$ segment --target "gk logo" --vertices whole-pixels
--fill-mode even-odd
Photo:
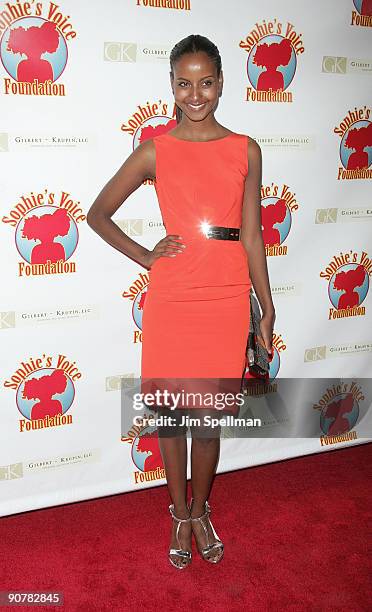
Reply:
[[[137,50],[137,46],[135,43],[117,42],[104,42],[104,61],[123,62],[136,62]]]
[[[13,311],[9,311],[7,312],[0,312],[0,329],[14,328],[15,326],[15,312]]]
[[[304,362],[311,362],[319,360],[324,360],[326,357],[326,346],[319,346],[321,347],[316,347],[308,349],[305,350],[304,358]]]
[[[322,72],[329,73],[333,73],[346,74],[347,70],[347,57],[340,57],[324,56],[322,66]]]
[[[22,463],[15,463],[17,464],[12,464],[5,466],[0,466],[0,480],[8,480],[15,479],[23,477],[23,467]]]
[[[123,219],[115,223],[127,234],[133,236],[143,236],[143,219]]]
[[[337,221],[337,215],[338,209],[336,208],[326,208],[324,209],[318,209],[316,210],[315,221],[316,224],[331,223],[336,223]]]

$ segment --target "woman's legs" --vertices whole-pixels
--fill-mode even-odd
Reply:
[[[205,503],[209,497],[218,463],[220,451],[220,426],[212,428],[208,427],[195,427],[191,426],[192,439],[191,456],[191,472],[192,494],[193,500],[191,508],[191,517],[195,518],[199,517],[205,513]],[[202,525],[197,521],[192,521],[192,529],[195,537],[199,552],[207,546],[207,539]],[[210,544],[216,541],[208,518],[202,521],[207,528]],[[208,558],[221,557],[222,551],[217,549],[210,552]],[[198,418],[202,418],[201,414],[198,410]],[[205,410],[202,414],[208,414]],[[215,412],[210,416],[216,416]]]
[[[205,503],[209,497],[218,463],[220,448],[220,426],[212,428],[202,426],[191,426],[192,441],[191,452],[191,478],[193,502],[191,512],[192,518],[197,518],[205,513]],[[178,425],[177,427],[158,426],[158,433],[159,446],[166,475],[167,484],[170,496],[174,505],[174,514],[181,519],[187,519],[190,515],[190,511],[187,505],[187,444],[186,435],[187,427]],[[207,539],[203,527],[198,521],[187,523],[181,523],[179,530],[179,540],[182,549],[191,551],[191,535],[193,531],[199,552],[207,545]],[[178,548],[176,536],[177,522],[173,520],[170,548]],[[210,543],[216,542],[209,520],[202,520],[207,528]],[[208,558],[221,557],[222,551],[217,549],[210,552]],[[185,411],[172,411],[171,416],[180,419]],[[179,557],[173,556],[173,561],[179,565],[184,565]],[[192,410],[189,418],[195,417],[197,412]],[[200,412],[197,417],[203,420]],[[201,414],[207,414],[204,409]],[[166,414],[163,410],[159,413]]]
[[[178,425],[177,428],[158,426],[158,438],[160,450],[166,475],[167,484],[170,496],[174,505],[174,514],[181,519],[189,518],[190,514],[187,504],[187,451],[186,428]],[[181,523],[178,535],[181,548],[191,552],[191,522],[187,523]],[[177,522],[173,520],[170,548],[180,548],[176,538]],[[172,559],[176,564],[182,566],[183,564],[181,558],[174,555]],[[172,418],[180,419],[181,414],[176,414],[178,411],[172,411]],[[163,414],[169,414],[169,412],[159,411]]]

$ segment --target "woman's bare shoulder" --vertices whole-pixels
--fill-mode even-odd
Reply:
[[[256,140],[250,136],[246,134],[245,136],[246,136],[248,143],[248,160],[251,161],[258,161],[260,160],[262,155],[260,146]]]
[[[150,155],[155,154],[155,147],[154,138],[149,138],[139,144],[134,151],[138,151],[141,155]]]
[[[248,135],[248,139],[249,145],[253,154],[258,155],[261,153],[261,148],[258,142],[253,138],[249,136]]]
[[[149,138],[144,141],[137,146],[131,155],[142,167],[146,168],[149,178],[155,178],[156,166],[156,150],[154,140],[153,138]]]

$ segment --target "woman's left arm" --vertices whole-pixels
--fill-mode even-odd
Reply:
[[[272,334],[276,316],[270,288],[266,256],[265,247],[262,233],[261,206],[262,164],[261,148],[255,140],[249,138],[248,145],[248,174],[245,181],[245,185],[242,214],[242,222],[241,239],[248,256],[249,275],[262,310],[261,330],[263,339],[268,352],[272,353]]]

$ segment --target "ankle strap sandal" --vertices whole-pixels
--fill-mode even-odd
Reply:
[[[190,563],[192,558],[192,552],[182,549],[179,539],[179,532],[181,524],[190,522],[192,518],[182,519],[178,518],[174,513],[174,504],[169,505],[169,510],[172,517],[176,522],[177,520],[176,538],[178,546],[178,549],[172,548],[169,551],[169,560],[173,566],[179,569],[183,569],[187,567]],[[181,564],[179,565],[172,560],[171,555],[175,556],[180,558]]]
[[[203,559],[211,563],[218,563],[222,559],[224,551],[224,545],[218,536],[209,517],[211,510],[209,503],[206,500],[205,505],[205,513],[199,517],[191,518],[191,522],[198,522],[203,528],[206,537],[207,545],[201,550],[201,554]],[[210,542],[208,530],[206,522],[209,521],[213,535],[216,541],[211,543]],[[207,557],[213,551],[217,551],[215,555],[211,557]],[[190,509],[193,501],[194,500],[191,500]]]

